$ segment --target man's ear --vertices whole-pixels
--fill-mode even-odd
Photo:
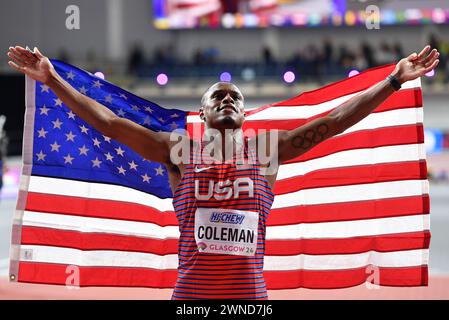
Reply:
[[[204,115],[204,111],[203,107],[200,107],[199,112],[200,119],[204,121],[205,119]]]

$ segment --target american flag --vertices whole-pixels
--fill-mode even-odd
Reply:
[[[430,233],[428,186],[424,144],[422,99],[419,79],[405,84],[366,118],[344,132],[322,143],[310,151],[280,166],[274,190],[276,196],[267,224],[264,272],[268,289],[311,288],[340,288],[358,285],[368,280],[387,286],[427,286]],[[79,270],[78,286],[117,286],[165,288],[173,288],[177,274],[177,241],[179,234],[166,169],[163,165],[145,160],[127,147],[101,134],[75,115],[45,85],[26,79],[26,113],[21,184],[13,228],[10,271],[11,281],[65,285],[71,270]],[[385,78],[394,68],[390,65],[366,71],[358,75],[282,102],[247,111],[244,128],[292,129],[326,113]],[[183,127],[192,134],[194,125],[201,122],[198,113],[172,109],[164,109],[75,67],[53,60],[55,68],[73,87],[108,107],[119,116],[128,118],[152,130],[168,132]]]

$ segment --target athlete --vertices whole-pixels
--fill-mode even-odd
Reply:
[[[244,99],[242,93],[234,84],[222,82],[212,85],[203,95],[199,114],[204,123],[205,131],[202,139],[196,140],[188,137],[188,154],[183,156],[182,161],[170,151],[181,143],[171,138],[171,133],[152,131],[126,119],[118,117],[109,109],[74,89],[56,73],[50,61],[36,47],[33,52],[18,46],[9,48],[10,66],[35,80],[48,85],[59,98],[77,115],[103,134],[128,146],[147,159],[164,164],[167,168],[173,196],[173,203],[179,223],[180,234],[178,252],[179,260],[178,275],[172,299],[268,299],[263,272],[266,221],[274,198],[273,190],[278,168],[272,164],[279,164],[299,156],[323,141],[346,130],[364,118],[406,82],[422,76],[438,65],[439,52],[427,45],[419,54],[414,53],[399,61],[391,75],[371,88],[352,98],[326,115],[292,130],[275,130],[246,137],[242,133],[241,129],[245,119]],[[259,152],[260,147],[268,153],[268,160],[260,161]]]

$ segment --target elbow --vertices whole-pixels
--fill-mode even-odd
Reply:
[[[335,115],[328,115],[327,117],[330,130],[330,136],[332,136],[340,134],[344,132],[347,128],[345,125],[345,121],[337,114],[333,114]]]
[[[114,139],[114,141],[117,137],[118,131],[117,129],[120,118],[116,116],[112,116],[103,120],[101,126],[101,133],[108,137]]]

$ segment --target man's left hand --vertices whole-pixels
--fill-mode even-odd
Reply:
[[[438,58],[440,54],[436,49],[430,50],[431,48],[428,44],[419,54],[413,53],[406,58],[400,60],[397,64],[395,69],[392,74],[392,75],[396,77],[401,84],[407,81],[413,80],[424,75],[429,72],[436,68],[439,62]]]

